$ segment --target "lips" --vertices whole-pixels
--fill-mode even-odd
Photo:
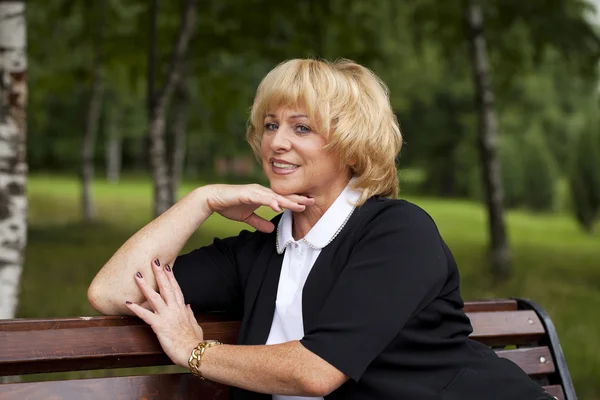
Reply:
[[[298,165],[288,163],[274,162],[272,163],[274,167],[284,169],[294,169],[298,167]]]
[[[276,174],[280,175],[284,175],[291,174],[299,168],[299,165],[293,164],[288,162],[284,160],[276,159],[269,159],[272,167],[272,171]]]

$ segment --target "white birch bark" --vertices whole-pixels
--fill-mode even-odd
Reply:
[[[0,319],[14,318],[18,301],[20,277],[22,272],[27,234],[27,213],[26,184],[27,169],[26,154],[26,119],[27,87],[26,80],[27,66],[25,1],[1,1],[0,6]]]
[[[182,64],[186,56],[187,50],[195,29],[197,17],[197,0],[186,0],[182,16],[180,29],[171,57],[170,65],[161,90],[155,93],[153,86],[154,75],[154,67],[152,67],[154,60],[152,49],[155,44],[155,34],[151,39],[150,47],[148,92],[149,102],[149,117],[150,163],[154,185],[154,217],[159,216],[171,206],[169,192],[170,187],[168,166],[166,155],[165,132],[165,120],[167,107],[180,77]],[[152,8],[156,12],[156,2]]]
[[[490,249],[492,272],[497,279],[506,279],[511,273],[511,258],[504,216],[503,193],[500,164],[498,156],[498,126],[494,103],[494,94],[491,83],[491,74],[489,70],[486,41],[483,34],[484,28],[484,21],[482,8],[478,0],[470,0],[466,9],[466,16],[469,33],[469,43],[478,112],[478,144],[482,170],[482,177],[488,214],[490,241]]]

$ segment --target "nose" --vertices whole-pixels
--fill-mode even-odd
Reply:
[[[280,127],[279,129],[272,134],[270,146],[272,151],[279,153],[289,151],[291,148],[291,142],[288,133],[284,127]]]

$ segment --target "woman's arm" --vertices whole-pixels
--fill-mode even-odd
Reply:
[[[157,287],[151,267],[152,260],[160,260],[165,264],[171,265],[191,235],[212,213],[207,202],[209,186],[195,189],[168,210],[140,230],[125,242],[96,275],[88,290],[88,300],[95,309],[101,313],[109,315],[122,314],[131,314],[130,310],[125,306],[125,300],[140,302],[145,300],[133,277],[139,271],[153,288]]]
[[[257,392],[287,395],[323,397],[339,387],[349,378],[331,364],[307,349],[298,340],[281,344],[250,346],[222,345],[207,349],[201,359],[200,370],[203,376],[211,380]],[[183,295],[171,269],[154,265],[150,268],[160,292],[153,290],[145,276],[134,279],[154,312],[149,311],[134,303],[128,302],[127,307],[151,326],[165,352],[174,363],[187,368],[191,351],[205,338],[202,329],[198,324],[190,307],[185,305]]]
[[[348,380],[347,376],[336,368],[304,347],[298,340],[275,345],[244,346],[234,345],[224,345],[208,348],[202,357],[201,372],[205,378],[228,385],[240,387],[251,391],[292,396],[324,397],[338,388]]]
[[[263,232],[271,232],[274,228],[272,223],[256,215],[254,211],[261,206],[267,206],[278,212],[284,207],[296,211],[303,211],[306,205],[312,204],[313,200],[298,195],[280,196],[269,189],[255,184],[250,185],[210,185],[195,189],[164,213],[144,227],[125,242],[96,275],[88,290],[88,300],[96,310],[106,315],[133,314],[125,305],[125,300],[138,303],[146,300],[136,284],[134,277],[138,272],[145,277],[152,288],[157,289],[152,268],[153,262],[163,265],[171,265],[195,230],[214,212],[218,212],[225,217],[237,221],[244,222]]]

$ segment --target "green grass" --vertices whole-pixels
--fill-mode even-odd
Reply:
[[[506,283],[494,286],[486,266],[487,227],[484,208],[479,204],[463,201],[408,197],[432,215],[453,252],[461,269],[463,297],[467,299],[516,296],[530,298],[544,307],[555,322],[580,399],[600,400],[600,319],[597,314],[600,307],[600,232],[591,237],[581,232],[569,214],[538,215],[521,212],[508,213],[509,232],[514,263],[514,276]],[[116,186],[98,180],[93,187],[98,210],[99,222],[89,225],[80,224],[79,187],[75,178],[50,176],[32,176],[29,183],[30,217],[29,243],[26,252],[26,261],[18,317],[43,317],[96,315],[85,299],[87,286],[101,266],[128,237],[150,220],[152,192],[149,182],[138,179],[125,180]],[[210,242],[214,236],[234,235],[245,226],[213,215],[188,242],[187,250]],[[190,182],[181,189],[181,195],[195,186]]]

